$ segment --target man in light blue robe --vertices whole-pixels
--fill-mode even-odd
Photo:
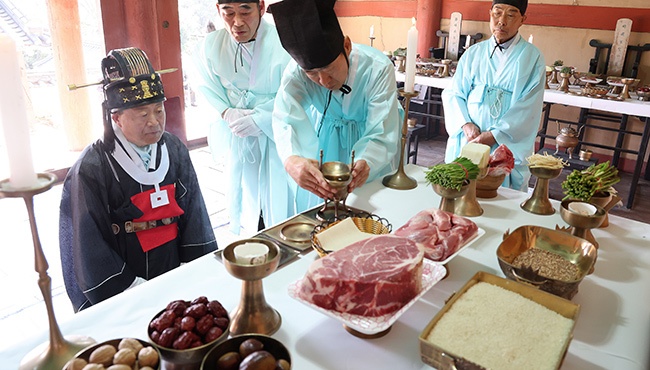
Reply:
[[[264,11],[264,0],[219,0],[217,6],[226,27],[208,34],[195,53],[194,61],[202,81],[199,89],[215,109],[217,118],[211,125],[208,139],[213,156],[227,155],[230,180],[229,192],[230,226],[232,232],[239,234],[240,226],[249,231],[258,229],[258,219],[261,211],[266,227],[283,221],[295,213],[286,172],[278,156],[272,133],[271,120],[274,99],[280,84],[282,73],[291,58],[281,46],[275,27],[262,18]]]
[[[279,153],[290,176],[295,180],[296,206],[299,212],[333,198],[335,190],[325,180],[319,169],[320,150],[323,150],[323,162],[337,161],[350,164],[353,149],[355,155],[349,192],[394,170],[396,166],[402,109],[397,98],[397,91],[393,65],[384,54],[371,47],[351,43],[349,38],[343,36],[333,9],[334,0],[285,0],[270,6],[283,46],[294,59],[287,67],[276,99],[273,117],[273,129]]]
[[[445,115],[445,124],[449,137],[444,161],[449,162],[459,156],[462,148],[468,142],[477,142],[491,146],[493,151],[499,144],[505,144],[512,152],[515,158],[515,166],[510,175],[505,178],[503,186],[523,191],[527,189],[530,173],[525,159],[533,154],[536,135],[539,128],[543,102],[545,70],[545,62],[539,50],[520,36],[518,30],[526,18],[525,13],[528,0],[494,0],[490,13],[490,27],[493,35],[490,39],[474,45],[467,50],[459,61],[451,86],[443,91],[442,98]]]

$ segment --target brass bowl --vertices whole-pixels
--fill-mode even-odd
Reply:
[[[290,353],[286,347],[279,341],[269,336],[257,334],[243,334],[231,338],[219,344],[210,350],[206,355],[201,364],[200,370],[209,370],[216,369],[219,358],[225,354],[231,352],[239,352],[240,345],[246,340],[251,339],[255,339],[259,341],[265,346],[262,349],[272,354],[277,360],[284,359],[291,365],[291,358]]]
[[[591,272],[597,258],[597,249],[591,242],[564,232],[537,226],[522,226],[511,232],[505,232],[503,240],[496,252],[500,268],[509,279],[529,284],[539,289],[570,300],[574,297],[582,280]],[[526,251],[534,248],[545,250],[557,254],[578,267],[579,273],[577,279],[570,281],[563,281],[545,277],[530,269],[515,267],[513,263],[517,257]]]
[[[91,354],[94,350],[104,345],[110,345],[117,349],[119,344],[121,340],[126,338],[118,338],[109,340],[99,343],[91,345],[83,349],[74,356],[73,359],[82,359],[88,362]],[[157,352],[158,358],[157,365],[153,368],[157,370],[161,368],[161,364],[162,360],[160,351],[156,346],[151,343],[136,338],[132,338],[137,340],[143,347],[151,347]],[[138,363],[136,353],[136,364]],[[137,368],[142,367],[138,364]]]
[[[553,179],[559,176],[564,168],[558,168],[536,167],[530,167],[529,169],[532,175],[538,178],[543,179]]]
[[[439,195],[443,198],[454,199],[459,198],[463,196],[468,192],[469,188],[469,180],[465,180],[464,184],[459,190],[445,187],[437,184],[432,184],[433,190]]]
[[[560,211],[562,219],[570,225],[582,229],[591,229],[599,227],[602,222],[603,222],[606,212],[602,207],[592,204],[596,208],[596,212],[592,215],[586,215],[574,212],[572,212],[569,208],[570,203],[575,202],[582,202],[579,200],[568,199],[561,202]]]
[[[210,342],[197,347],[185,349],[181,350],[162,346],[154,342],[151,336],[153,330],[149,327],[147,331],[148,333],[148,338],[152,345],[159,351],[161,360],[165,362],[166,364],[165,368],[173,368],[177,367],[184,368],[194,368],[198,366],[208,351],[214,347],[217,344],[225,340],[229,335],[229,330],[227,327],[218,338]],[[161,315],[167,309],[163,309],[154,316],[150,322]],[[228,314],[229,326],[231,322],[230,316]]]
[[[331,251],[324,249],[318,239],[318,234],[335,225],[347,218],[351,218],[354,223],[361,232],[363,232],[375,235],[387,234],[392,231],[392,226],[387,219],[378,216],[373,214],[363,213],[365,214],[350,215],[346,215],[336,220],[323,222],[322,224],[315,226],[311,234],[311,240],[313,248],[322,257],[323,257],[332,252]]]

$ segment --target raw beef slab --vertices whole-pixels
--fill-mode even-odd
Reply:
[[[470,240],[478,233],[478,226],[472,221],[466,218],[444,211],[434,208],[430,209],[424,210],[415,215],[404,225],[394,232],[395,235],[405,237],[417,243],[424,249],[425,257],[433,261],[443,261],[449,257]]]
[[[423,253],[416,243],[406,238],[386,234],[375,236],[352,244],[345,248],[314,261],[301,282],[300,297],[323,308],[340,312],[373,317],[385,315],[398,310],[405,305],[421,291]]]

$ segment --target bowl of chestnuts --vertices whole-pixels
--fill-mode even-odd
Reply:
[[[228,337],[230,320],[228,313],[218,300],[210,300],[204,295],[191,301],[177,300],[171,302],[150,321],[148,328],[149,339],[159,350],[163,361],[172,365],[198,367],[208,351]]]
[[[113,339],[92,345],[82,350],[77,354],[63,366],[63,370],[96,369],[124,369],[155,370],[160,369],[160,353],[157,348],[145,341],[133,338],[123,338],[121,339]]]
[[[243,334],[231,338],[219,344],[211,349],[204,358],[201,366],[201,370],[258,370],[262,369],[285,370],[291,370],[291,358],[288,349],[279,341],[269,336],[258,334]]]

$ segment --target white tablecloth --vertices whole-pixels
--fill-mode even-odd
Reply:
[[[340,322],[319,313],[287,296],[287,286],[301,277],[317,255],[312,251],[263,280],[266,299],[282,316],[282,327],[272,336],[283,342],[290,350],[294,369],[391,369],[428,369],[420,360],[418,337],[421,331],[444,304],[445,300],[480,270],[502,276],[495,253],[505,231],[524,225],[536,225],[553,228],[556,224],[566,226],[557,212],[550,216],[533,215],[520,209],[519,204],[528,198],[528,194],[501,188],[497,198],[480,201],[485,214],[472,219],[487,233],[448,263],[450,275],[431,289],[398,320],[385,337],[369,340],[359,339],[346,332]],[[573,301],[581,305],[581,311],[563,369],[649,369],[650,345],[650,249],[648,225],[610,215],[610,226],[592,231],[601,246],[594,274],[586,277]],[[172,299],[192,299],[201,295],[220,300],[227,309],[232,310],[238,305],[241,282],[227,273],[221,263],[210,254],[79,313],[70,320],[59,323],[64,335],[89,335],[98,341],[127,336],[147,339],[147,325],[150,319]],[[379,181],[365,185],[349,197],[348,204],[385,217],[397,228],[420,210],[439,206],[439,197],[423,182],[423,167],[407,165],[407,173],[418,180],[418,188],[406,191],[386,188]],[[0,368],[17,368],[22,357],[33,348],[49,338],[45,327],[42,333],[35,333],[30,339],[3,350],[0,355]]]

